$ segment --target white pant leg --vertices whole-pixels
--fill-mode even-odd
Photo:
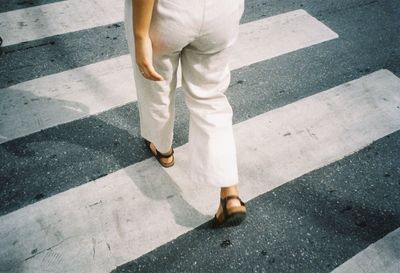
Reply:
[[[235,142],[233,137],[232,122],[232,109],[224,93],[230,83],[230,70],[228,66],[229,56],[226,49],[234,43],[237,37],[239,21],[243,10],[244,0],[220,0],[216,1],[196,0],[156,0],[152,18],[150,34],[153,45],[153,64],[155,68],[167,81],[155,82],[144,79],[136,67],[132,23],[132,11],[131,0],[125,0],[125,20],[126,36],[133,63],[135,82],[137,88],[140,117],[141,135],[154,143],[161,152],[167,152],[172,144],[172,133],[174,117],[174,110],[176,79],[176,70],[180,53],[182,64],[182,84],[185,91],[185,99],[190,112],[189,152],[191,168],[190,172],[192,180],[221,187],[234,185],[238,183]]]
[[[185,100],[190,112],[189,145],[190,175],[191,180],[203,183],[209,183],[218,187],[226,187],[238,184],[238,174],[235,142],[232,125],[232,109],[224,93],[230,84],[230,70],[228,63],[230,57],[228,48],[233,45],[237,38],[240,18],[243,12],[243,0],[219,0],[217,1],[207,1],[202,29],[198,37],[182,50],[181,62],[182,66],[182,85],[185,91]]]
[[[135,48],[133,32],[132,11],[132,0],[125,0],[124,16],[126,35],[134,72],[134,78],[137,91],[137,101],[140,119],[140,130],[141,136],[154,143],[157,148],[160,152],[165,153],[169,151],[172,144],[175,112],[175,90],[177,81],[177,77],[176,73],[179,60],[180,49],[188,43],[188,33],[183,32],[178,20],[182,17],[174,5],[167,0],[160,0],[155,2],[150,30],[150,36],[153,46],[153,65],[156,71],[164,77],[165,81],[153,81],[145,79],[141,74],[136,64],[135,57]]]

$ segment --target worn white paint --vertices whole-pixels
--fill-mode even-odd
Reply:
[[[73,272],[109,272],[112,268],[134,259],[190,230],[211,218],[218,205],[218,189],[210,186],[191,183],[188,178],[187,144],[176,149],[176,162],[173,168],[163,169],[155,159],[151,158],[115,172],[99,179],[61,193],[13,212],[0,218],[0,270],[8,272]],[[245,201],[271,190],[304,174],[340,159],[395,131],[400,129],[400,79],[387,70],[380,70],[363,77],[263,114],[235,125],[234,130],[237,148],[240,180],[240,190]]]
[[[0,143],[4,142],[54,126],[108,110],[136,100],[136,92],[134,84],[131,60],[129,54],[119,57],[67,71],[28,81],[0,90]],[[241,25],[239,38],[236,44],[232,49],[232,57],[231,69],[237,69],[250,64],[268,59],[315,44],[339,37],[335,33],[303,10],[297,10],[283,14]]]
[[[383,238],[367,247],[367,248],[356,255],[335,269],[331,273],[400,273],[400,227],[387,235]]]
[[[123,20],[123,9],[124,1],[120,0],[113,1],[109,0],[92,0],[88,1],[74,0],[67,0],[58,2],[0,13],[0,32],[3,39],[3,46],[6,46],[57,35],[96,27],[119,22]]]
[[[231,67],[234,69],[264,60],[269,59],[297,50],[337,38],[338,34],[312,16],[304,10],[300,9],[259,20],[241,25],[239,38],[235,47],[232,48],[232,54],[236,57],[232,60]]]

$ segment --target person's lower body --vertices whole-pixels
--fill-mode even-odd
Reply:
[[[209,183],[220,188],[221,197],[232,196],[238,196],[238,175],[236,151],[232,125],[232,116],[233,112],[228,100],[224,94],[230,84],[229,54],[227,49],[233,45],[237,38],[239,26],[239,21],[243,12],[244,0],[218,0],[212,1],[200,0],[155,0],[150,30],[150,36],[153,46],[153,65],[156,71],[164,77],[165,81],[153,81],[145,79],[138,70],[135,59],[135,55],[132,24],[132,9],[131,0],[125,0],[125,20],[126,36],[133,65],[135,82],[137,93],[141,136],[151,142],[153,151],[157,150],[161,153],[168,154],[172,147],[175,112],[175,93],[177,81],[177,68],[180,59],[182,68],[182,85],[185,97],[185,101],[190,113],[189,140],[190,179],[195,182]],[[225,203],[227,208],[241,206],[239,200],[231,199]],[[216,215],[223,215],[223,209],[221,205]],[[230,215],[225,214],[225,218]]]

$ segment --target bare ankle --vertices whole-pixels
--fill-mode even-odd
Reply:
[[[238,196],[239,194],[237,186],[235,185],[236,186],[225,187],[221,187],[220,195],[221,197],[225,197],[231,195]]]

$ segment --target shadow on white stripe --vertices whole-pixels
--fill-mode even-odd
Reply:
[[[53,126],[71,121],[108,110],[136,100],[136,91],[134,85],[132,66],[129,54],[119,57],[22,83],[0,90],[0,143],[30,134]],[[338,37],[338,35],[302,9],[241,25],[239,38],[232,50],[233,57],[230,69],[237,69],[250,64],[268,59],[309,46],[333,39]],[[180,77],[180,68],[178,73]]]
[[[218,204],[218,190],[208,185],[198,185],[189,181],[187,171],[187,144],[176,149],[176,162],[173,168],[163,169],[153,157],[86,184],[59,194],[0,217],[0,269],[12,272],[75,272],[108,272],[115,267],[132,260],[173,239],[210,219]],[[248,200],[273,189],[304,174],[340,159],[399,129],[400,79],[387,70],[380,70],[361,78],[295,102],[235,125],[234,130],[237,145],[240,186],[243,199]]]

